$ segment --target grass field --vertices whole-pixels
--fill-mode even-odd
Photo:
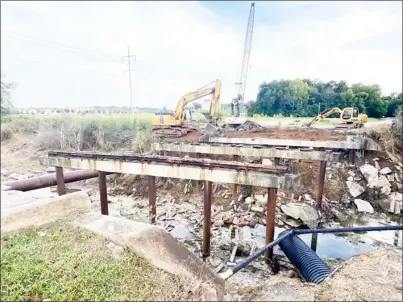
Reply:
[[[67,223],[58,223],[39,228],[30,229],[17,234],[1,238],[1,301],[141,301],[186,300],[186,295],[178,278],[153,267],[145,260],[130,252],[112,244],[102,237],[85,230],[76,228]]]

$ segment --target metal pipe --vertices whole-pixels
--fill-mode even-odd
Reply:
[[[56,173],[57,190],[59,195],[64,195],[66,194],[66,190],[63,173],[63,168],[61,167],[55,167]]]
[[[403,226],[375,226],[371,227],[356,227],[342,228],[320,229],[304,229],[292,230],[287,232],[272,242],[266,245],[260,249],[255,253],[251,255],[244,260],[225,272],[219,275],[222,279],[227,279],[240,270],[246,267],[251,262],[255,260],[268,250],[272,248],[278,244],[283,240],[289,236],[297,234],[303,234],[326,233],[351,232],[377,231],[398,230],[403,230]]]
[[[268,188],[267,206],[266,219],[266,237],[265,241],[266,245],[270,243],[274,240],[275,224],[276,203],[277,195],[277,189],[275,188]],[[272,249],[268,249],[266,255],[266,262],[269,263],[271,262],[273,254],[273,250]]]
[[[101,214],[104,215],[108,215],[108,205],[107,190],[106,177],[106,173],[102,171],[98,171],[99,183],[100,200],[101,208]]]
[[[320,210],[321,208],[324,185],[326,170],[326,166],[327,162],[325,161],[321,161],[320,163],[319,176],[318,185],[318,189],[316,198],[317,206]]]
[[[293,234],[292,230],[291,232],[283,236],[278,238],[260,249],[255,253],[251,255],[244,260],[240,262],[233,267],[224,272],[224,273],[220,274],[220,277],[224,279],[224,280],[227,279],[240,270],[244,268],[251,262],[255,260],[263,254],[269,249],[271,249],[276,245],[282,240]]]
[[[205,182],[204,191],[204,211],[203,232],[203,257],[208,257],[210,254],[210,248],[211,226],[211,215],[212,193],[212,183],[211,181],[207,181]]]
[[[3,184],[12,188],[10,190],[24,191],[28,191],[43,188],[49,187],[57,185],[57,181],[56,172],[51,174],[46,174],[38,177],[25,179],[21,180],[9,181]],[[98,171],[78,170],[74,171],[68,171],[63,173],[64,183],[69,183],[98,177]],[[107,172],[108,175],[113,173]]]
[[[148,192],[149,206],[149,210],[150,222],[153,224],[155,224],[156,218],[156,193],[155,176],[148,176]]]
[[[354,227],[338,228],[316,229],[294,229],[293,232],[298,235],[302,234],[329,233],[334,233],[353,232],[357,232],[378,231],[399,230],[403,230],[403,225],[398,225],[400,226],[381,226],[359,227]]]

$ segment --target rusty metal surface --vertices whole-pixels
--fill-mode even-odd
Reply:
[[[267,201],[266,223],[266,245],[270,243],[274,240],[275,224],[276,207],[277,193],[277,189],[273,188],[268,188]],[[272,248],[267,250],[266,254],[266,258],[267,262],[271,262],[273,255],[273,250]]]
[[[100,200],[101,210],[101,214],[106,215],[108,215],[108,207],[107,188],[106,177],[106,173],[102,171],[98,171],[99,183]]]
[[[191,158],[187,158],[155,155],[126,155],[108,154],[84,152],[56,152],[52,151],[48,153],[48,157],[77,158],[103,160],[117,160],[125,162],[154,163],[169,165],[176,165],[195,166],[203,168],[219,168],[235,170],[263,172],[274,174],[281,174],[286,173],[289,171],[287,167],[270,167],[259,164],[242,163],[238,162]]]
[[[224,162],[226,165],[225,169],[219,165],[215,167],[210,166],[202,167],[195,165],[180,164],[180,165],[155,162],[138,162],[124,161],[117,159],[98,159],[78,157],[67,157],[52,156],[48,157],[40,157],[39,160],[42,165],[47,166],[58,166],[66,168],[105,171],[115,173],[132,174],[149,176],[177,178],[200,181],[208,181],[232,184],[246,185],[262,187],[275,187],[287,192],[295,191],[300,184],[300,175],[285,172],[289,167],[271,167],[254,164],[266,172],[261,172],[250,169],[251,165],[246,165],[248,169],[241,169],[238,167],[243,167],[242,163],[236,163],[232,166],[232,162]],[[277,171],[285,171],[282,173],[272,173],[273,169]],[[212,162],[218,163],[216,161],[207,161]]]
[[[156,191],[155,176],[148,176],[148,189],[149,209],[149,213],[150,221],[153,225],[155,223],[156,219]]]
[[[290,159],[328,161],[335,162],[339,161],[341,157],[341,153],[330,150],[322,151],[313,150],[310,148],[299,148],[293,149],[282,147],[271,147],[259,145],[236,145],[226,144],[218,145],[214,144],[174,143],[155,143],[151,145],[155,151],[162,152],[177,152],[216,155],[232,155],[235,162],[238,161],[239,156],[250,157],[275,158],[276,157]]]
[[[203,253],[203,257],[208,257],[210,254],[210,248],[211,226],[211,215],[212,193],[212,183],[211,181],[207,181],[205,182],[204,191],[204,210],[203,231],[203,248],[202,246]]]
[[[323,192],[325,179],[326,169],[327,162],[325,161],[321,161],[320,163],[319,174],[318,185],[318,189],[316,198],[317,206],[321,210]]]
[[[57,185],[56,172],[51,174],[47,174],[37,177],[20,180],[10,181],[3,184],[10,187],[13,190],[24,191],[28,191]],[[82,180],[98,177],[97,171],[79,170],[74,171],[65,171],[63,174],[64,179],[64,183],[69,183]]]
[[[55,167],[56,173],[57,190],[59,195],[64,195],[66,194],[66,190],[63,173],[63,168],[61,167]]]

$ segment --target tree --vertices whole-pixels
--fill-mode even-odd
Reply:
[[[192,104],[194,109],[197,110],[201,108],[201,104],[196,102],[195,102]]]
[[[15,84],[10,82],[8,82],[7,83],[5,74],[1,73],[1,108],[0,115],[3,116],[9,114],[12,106],[12,100],[11,96],[12,90],[15,86]]]

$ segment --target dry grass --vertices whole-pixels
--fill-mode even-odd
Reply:
[[[368,134],[368,135],[382,145],[383,148],[390,158],[396,162],[401,162],[403,151],[403,137],[402,118],[400,117],[396,117],[392,126],[386,127],[380,127],[372,129]]]
[[[350,261],[344,263],[338,272],[331,278],[325,281],[314,297],[319,301],[402,301],[402,249],[394,248],[362,254],[355,257]]]

